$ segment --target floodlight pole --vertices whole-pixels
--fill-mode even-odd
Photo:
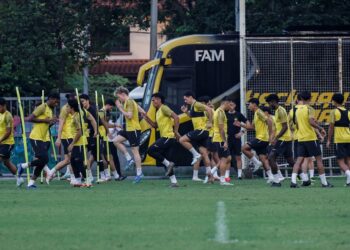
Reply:
[[[157,34],[158,16],[158,10],[157,8],[158,4],[158,0],[151,0],[151,13],[150,38],[150,58],[151,60],[154,56],[156,52],[157,48]]]

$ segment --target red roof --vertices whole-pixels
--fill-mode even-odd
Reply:
[[[103,74],[107,72],[111,74],[116,74],[128,77],[136,77],[138,73],[140,67],[144,64],[148,62],[148,60],[144,59],[146,60],[115,60],[103,61],[96,65],[92,67],[91,71],[90,69],[90,74],[94,75],[98,75]]]

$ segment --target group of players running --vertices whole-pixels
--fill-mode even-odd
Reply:
[[[297,188],[297,177],[299,173],[302,180],[302,186],[312,185],[306,167],[315,158],[322,187],[334,187],[327,181],[322,160],[320,143],[326,136],[326,131],[315,120],[315,110],[310,106],[311,92],[303,91],[298,94],[297,102],[289,113],[281,106],[278,95],[270,94],[266,99],[268,106],[260,107],[258,98],[250,98],[248,108],[254,114],[252,123],[237,111],[235,102],[227,97],[222,98],[216,110],[208,97],[200,97],[196,100],[194,93],[189,91],[184,94],[185,105],[180,108],[192,121],[193,130],[183,136],[179,134],[179,116],[165,104],[165,97],[160,93],[152,94],[152,102],[157,114],[152,118],[133,100],[129,96],[129,91],[122,86],[115,90],[116,101],[108,100],[100,110],[93,106],[88,95],[83,94],[78,97],[74,94],[67,94],[67,104],[63,106],[58,119],[53,116],[53,109],[59,105],[59,94],[49,94],[47,101],[37,106],[31,115],[25,118],[27,122],[33,122],[33,127],[29,137],[35,158],[31,162],[18,164],[17,167],[10,161],[11,151],[15,142],[13,120],[11,113],[7,111],[5,99],[0,98],[0,159],[4,164],[17,178],[17,186],[21,186],[24,182],[21,176],[25,168],[35,168],[26,188],[32,189],[36,188],[35,181],[40,176],[42,171],[46,172],[46,180],[48,184],[62,168],[67,167],[70,172],[71,185],[75,187],[90,187],[93,180],[91,167],[96,160],[99,172],[98,181],[110,180],[112,176],[116,180],[124,180],[125,176],[121,175],[117,149],[126,159],[125,169],[136,167],[135,183],[139,183],[143,177],[139,149],[141,132],[140,115],[151,127],[159,130],[159,138],[149,148],[147,153],[165,167],[166,176],[170,177],[171,187],[179,187],[175,174],[174,160],[178,156],[173,149],[176,143],[179,143],[192,154],[193,181],[203,181],[197,176],[201,162],[207,168],[204,183],[212,183],[217,179],[221,185],[231,186],[230,171],[233,155],[236,162],[238,179],[242,179],[242,152],[254,167],[254,172],[263,167],[272,187],[281,187],[283,177],[277,163],[278,156],[283,156],[293,170],[290,187]],[[350,113],[343,107],[344,98],[343,94],[334,94],[332,101],[335,107],[330,114],[330,123],[326,146],[329,147],[334,134],[335,150],[339,166],[346,175],[346,186],[350,186]],[[49,159],[48,151],[50,146],[50,126],[59,122],[57,139],[55,145],[64,149],[64,159],[50,170],[47,166]],[[111,121],[111,111],[116,106],[125,119],[122,126]],[[248,130],[255,131],[255,138],[242,145],[241,138]],[[124,145],[128,140],[132,156]]]

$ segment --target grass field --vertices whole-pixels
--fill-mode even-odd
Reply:
[[[13,181],[0,181],[0,249],[51,249],[201,249],[350,249],[349,227],[350,217],[350,189],[344,187],[344,179],[334,179],[330,181],[337,187],[330,189],[321,189],[318,180],[315,185],[309,188],[291,189],[287,180],[281,189],[268,187],[263,180],[250,180],[236,181],[234,187],[224,187],[217,185],[205,185],[187,180],[180,180],[181,187],[177,189],[169,189],[167,180],[147,180],[136,186],[129,181],[101,184],[89,189],[73,189],[64,181],[55,181],[50,186],[40,185],[38,190],[31,191],[15,189]],[[225,243],[223,241],[224,230],[227,234]],[[225,214],[218,217],[218,209]]]

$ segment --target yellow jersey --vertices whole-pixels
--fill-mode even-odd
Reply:
[[[334,143],[350,143],[350,131],[349,126],[350,116],[350,112],[343,107],[338,107],[340,108],[333,109],[330,114],[330,123],[335,125],[334,126]]]
[[[130,112],[132,113],[132,117],[133,118],[129,119],[126,117],[125,118],[125,125],[126,131],[132,131],[141,130],[138,113],[138,107],[137,103],[133,100],[132,99],[128,99],[124,104],[124,109],[126,112]]]
[[[99,126],[98,130],[101,138],[105,141],[107,141],[107,134],[106,129],[102,123],[101,120],[105,120],[106,119],[105,117],[105,113],[104,109],[102,109],[98,112],[99,118],[98,116],[99,122]]]
[[[213,124],[210,125],[212,125],[210,129],[209,130],[209,137],[211,137],[212,139],[214,132]],[[205,112],[207,120],[206,124],[207,123],[208,125],[209,121],[208,114],[209,113]],[[213,111],[215,110],[211,109],[213,113],[215,112]]]
[[[49,129],[49,124],[47,123],[34,123],[32,130],[29,136],[30,139],[34,140],[38,140],[46,142],[50,142]],[[51,108],[45,103],[44,103],[35,108],[35,109],[32,114],[38,119],[51,119],[53,116],[53,112]]]
[[[300,105],[296,111],[295,114],[295,119],[297,124],[298,130],[298,140],[299,142],[308,141],[316,141],[317,139],[317,135],[314,129],[311,125],[309,121],[309,119],[314,118],[315,114],[315,111],[311,106],[307,105]]]
[[[219,125],[224,125],[225,138],[226,137],[227,139],[227,117],[224,110],[223,111],[220,107],[216,109],[214,113],[214,119],[213,130],[214,132],[212,141],[215,142],[224,142],[224,141],[220,133],[220,129]]]
[[[195,101],[191,106],[190,110],[190,114],[194,130],[207,130],[207,116],[205,113],[206,109],[206,105],[203,104],[199,102]]]
[[[253,123],[255,128],[256,136],[255,136],[257,140],[268,142],[269,140],[269,134],[267,122],[266,122],[268,118],[261,109],[258,109],[254,114]]]
[[[296,125],[296,119],[294,117],[294,109],[295,111],[302,105],[298,104],[294,106],[289,112],[289,127],[292,128],[293,128],[292,138],[295,140],[298,140],[298,127]]]
[[[68,104],[66,104],[62,107],[59,118],[60,120],[64,120],[64,122],[62,130],[61,139],[71,139],[74,137],[72,129],[73,118],[72,115],[67,112],[67,108]]]
[[[276,137],[280,132],[282,129],[282,124],[285,123],[287,124],[287,128],[286,132],[277,140],[286,141],[290,141],[292,140],[291,135],[291,133],[288,120],[288,116],[286,110],[281,106],[279,106],[275,112],[275,117],[274,121],[276,129],[275,134]]]
[[[172,118],[171,117],[171,116],[173,112],[168,106],[163,104],[157,111],[156,114],[156,120],[158,128],[160,133],[160,137],[167,138],[175,138],[175,134],[173,129],[173,125],[174,123]]]
[[[80,116],[79,112],[75,112],[73,116],[72,115],[73,121],[72,126],[72,130],[74,137],[76,136],[77,132],[77,130],[81,130],[82,125],[83,123],[83,129],[82,134],[78,141],[74,144],[74,146],[78,146],[87,145],[87,136],[89,132],[88,129],[88,124],[86,120],[89,115],[90,115],[88,111],[84,111],[87,113],[83,114],[83,120],[82,122]]]
[[[5,113],[0,113],[0,138],[1,138],[5,135],[8,128],[12,129],[11,130],[11,132],[9,136],[6,140],[2,141],[1,144],[13,145],[15,143],[14,136],[13,118],[10,112],[8,111],[3,112]]]

